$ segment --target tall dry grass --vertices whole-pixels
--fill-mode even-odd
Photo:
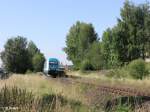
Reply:
[[[94,98],[95,101],[93,102],[97,102],[101,99],[99,93],[100,95],[99,91],[95,92],[96,88],[97,87],[93,88],[95,87],[88,85],[83,85],[80,83],[76,83],[72,82],[72,80],[67,81],[67,79],[59,78],[47,78],[47,77],[36,74],[30,74],[26,75],[18,74],[14,74],[9,78],[5,80],[0,80],[0,88],[3,88],[4,86],[13,87],[15,86],[20,88],[25,89],[28,91],[32,91],[33,94],[38,97],[41,97],[47,94],[58,94],[62,96],[66,99],[68,99],[71,101],[82,102],[80,103],[84,105],[88,105],[90,106],[88,107],[93,108],[95,105],[93,105],[89,104],[89,101]],[[84,76],[82,73],[82,78],[72,79],[75,80],[80,80],[80,82],[82,82],[86,81],[90,83],[106,85],[111,86],[119,87],[124,88],[128,87],[141,90],[144,91],[149,92],[150,84],[150,78],[146,78],[142,80],[126,79],[115,79],[106,77],[103,75],[96,74],[96,72],[94,73],[90,73],[90,75],[93,74],[97,75],[96,79],[90,76]],[[71,105],[67,105],[62,108],[58,108],[60,109],[64,109],[67,112],[74,112],[72,109]],[[77,104],[77,107],[81,107],[83,111],[80,112],[88,111],[86,106],[82,106],[79,104]],[[87,93],[90,91],[91,94],[87,96]],[[80,73],[78,76],[80,77]],[[94,112],[95,110],[91,110]],[[89,107],[91,106],[93,106],[93,107]],[[96,110],[96,111],[100,111],[98,110]],[[94,95],[95,93],[95,97]]]
[[[55,111],[51,111],[54,112],[75,112],[82,111],[80,112],[89,111],[89,112],[92,110],[87,107],[86,104],[86,100],[83,95],[78,84],[69,84],[65,82],[62,82],[58,79],[51,78],[47,78],[47,77],[36,74],[30,74],[26,75],[20,74],[13,74],[12,76],[7,79],[3,80],[0,80],[0,89],[2,89],[5,87],[11,88],[15,87],[23,89],[29,92],[32,92],[33,96],[34,94],[36,98],[43,98],[43,96],[49,96],[54,95],[63,97],[64,100],[62,101],[61,99],[57,100],[57,104],[55,108]],[[64,102],[66,102],[65,104],[64,106]],[[44,112],[46,111],[42,111],[40,112]],[[47,108],[49,108],[48,106]],[[49,112],[48,110],[47,112]]]
[[[51,94],[46,94],[40,97],[35,97],[35,95],[31,92],[29,92],[25,89],[20,88],[16,87],[10,87],[4,86],[6,87],[1,88],[0,93],[0,112],[74,112],[78,111],[78,112],[83,110],[84,108],[84,111],[88,111],[89,109],[85,106],[78,102],[72,100],[68,100],[64,98],[60,95]]]
[[[59,79],[50,78],[44,77],[46,76],[41,76],[37,74],[27,75],[17,74],[13,74],[11,77],[5,80],[0,80],[0,88],[3,88],[5,85],[9,87],[13,87],[16,86],[20,88],[27,89],[28,91],[32,91],[36,96],[41,96],[45,94],[60,94],[65,97],[69,99],[71,99],[81,101],[83,102],[85,100],[84,96],[80,91],[80,85],[76,84],[71,84],[64,81],[64,82],[59,81]]]
[[[78,71],[71,71],[66,74],[68,74],[72,76],[79,77],[83,78],[85,80],[89,80],[87,81],[95,84],[99,84],[118,87],[124,88],[123,87],[127,88],[129,87],[134,89],[138,89],[142,91],[150,92],[150,77],[147,77],[141,80],[139,78],[139,80],[128,77],[120,78],[111,78],[106,76],[106,73],[107,75],[108,71],[102,71],[86,72],[85,73]]]

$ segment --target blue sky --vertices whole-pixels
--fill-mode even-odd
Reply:
[[[5,43],[8,38],[13,37],[18,35],[26,37],[29,40],[33,40],[40,49],[44,54],[46,58],[51,57],[55,57],[59,59],[65,64],[66,63],[71,63],[67,61],[66,56],[62,49],[65,45],[65,39],[70,27],[77,21],[81,21],[93,24],[97,33],[98,33],[99,37],[101,37],[103,32],[106,28],[114,26],[116,24],[116,20],[120,15],[120,9],[123,5],[124,0],[0,0],[0,51],[2,51]],[[138,4],[147,1],[145,0],[132,0],[133,2]]]

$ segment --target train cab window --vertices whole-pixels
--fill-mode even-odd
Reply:
[[[59,63],[57,62],[49,62],[50,65],[57,65]]]

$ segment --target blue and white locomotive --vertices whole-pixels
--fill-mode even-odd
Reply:
[[[54,58],[49,58],[46,62],[44,68],[44,73],[48,75],[50,75],[54,77],[60,76],[64,75],[64,69],[63,65],[61,65],[58,59]]]

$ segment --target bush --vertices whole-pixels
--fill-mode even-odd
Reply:
[[[146,63],[146,67],[150,75],[150,63]]]
[[[135,60],[130,63],[129,62],[128,69],[129,73],[133,78],[138,79],[142,79],[148,75],[148,70],[146,66],[146,62],[145,61],[141,59],[136,59],[138,60]]]
[[[30,74],[34,72],[33,71],[32,72],[29,68],[26,72],[26,74]]]
[[[33,57],[32,61],[34,72],[41,72],[43,70],[45,59],[44,55],[41,53],[36,53]]]
[[[84,60],[81,65],[81,69],[82,71],[87,70],[93,70],[93,66],[91,64],[89,60]]]
[[[117,69],[113,69],[109,71],[106,75],[107,77],[112,78],[116,78],[120,79],[123,78],[128,77],[128,70],[127,72],[126,67],[124,67]]]

